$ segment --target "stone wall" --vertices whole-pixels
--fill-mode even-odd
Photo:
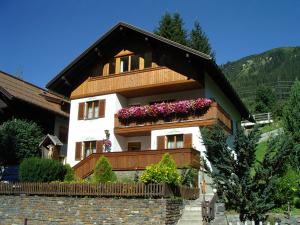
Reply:
[[[2,195],[0,198],[0,224],[6,225],[11,224],[24,224],[24,219],[28,218],[28,225],[50,225],[63,224],[67,225],[80,224],[141,224],[145,225],[152,224],[176,224],[181,215],[183,204],[181,200],[169,199],[129,199],[107,198],[94,198],[56,197],[34,196],[8,196]]]

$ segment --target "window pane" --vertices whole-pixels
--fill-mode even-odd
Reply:
[[[176,135],[176,146],[177,144],[176,148],[183,148],[183,135]]]
[[[115,74],[115,66],[116,64],[115,59],[111,59],[113,60],[110,60],[109,65],[109,74]]]
[[[94,118],[98,118],[99,116],[99,103],[100,102],[96,101],[94,103]]]
[[[84,142],[85,147],[84,151],[85,149],[84,154],[85,158],[89,156],[91,154],[90,149],[90,142]]]
[[[129,57],[127,56],[125,57],[120,58],[120,72],[124,72],[128,71],[128,69]]]
[[[92,104],[93,106],[92,102],[88,102],[87,105],[88,103],[87,114],[87,118],[90,118],[88,119],[93,118],[93,108]]]
[[[91,151],[92,153],[96,153],[96,141],[92,141],[91,144]]]
[[[135,70],[139,69],[139,55],[132,55],[131,58],[131,69],[129,70]]]
[[[167,147],[168,149],[172,149],[175,148],[174,136],[172,135],[171,135],[167,137]]]
[[[152,53],[150,52],[146,52],[144,55],[144,68],[148,68],[152,66]]]

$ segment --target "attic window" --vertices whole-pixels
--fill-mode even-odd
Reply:
[[[124,56],[126,57],[121,57],[120,60],[120,72],[125,72],[129,70],[129,56]]]

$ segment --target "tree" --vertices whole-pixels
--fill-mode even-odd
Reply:
[[[205,33],[202,29],[200,25],[199,21],[195,21],[194,27],[187,36],[187,31],[184,27],[184,23],[179,13],[169,14],[171,13],[166,13],[160,18],[159,25],[157,29],[155,29],[154,33],[161,36],[176,42],[182,44],[209,55],[215,60],[215,54],[212,50],[209,40]]]
[[[275,99],[276,99],[274,91],[270,88],[265,86],[262,86],[257,89],[255,97],[255,109],[254,109],[256,113],[265,113],[273,111],[273,108],[275,104]]]
[[[300,81],[296,81],[292,87],[290,93],[290,95],[287,101],[286,106],[283,113],[283,119],[285,132],[292,137],[293,137],[294,141],[299,144],[300,142],[300,91]]]
[[[173,15],[168,13],[165,13],[161,18],[159,22],[159,27],[153,32],[158,35],[159,35],[168,39],[184,45],[187,45],[187,33],[185,29],[184,28],[184,24],[182,19],[179,13],[174,13]]]
[[[246,219],[255,220],[256,224],[261,220],[265,219],[265,213],[276,207],[274,196],[276,192],[276,185],[279,179],[285,173],[289,156],[292,150],[292,145],[290,139],[285,137],[274,139],[269,145],[263,161],[260,163],[256,161],[255,154],[258,137],[257,129],[255,129],[247,135],[242,130],[238,130],[235,134],[233,148],[231,149],[227,146],[226,141],[227,137],[222,128],[218,126],[203,132],[204,143],[207,148],[206,156],[210,163],[213,169],[209,172],[218,190],[218,192],[225,202],[227,208],[235,209],[239,212],[241,221],[245,221]]]
[[[195,21],[194,26],[190,33],[190,38],[188,42],[189,47],[209,55],[215,60],[215,54],[212,50],[209,40],[205,33],[202,29],[199,21]]]
[[[0,128],[0,155],[2,159],[0,159],[5,164],[13,164],[18,163],[25,158],[33,157],[40,155],[39,144],[42,140],[43,134],[42,130],[35,122],[18,119],[14,119],[3,123]]]
[[[97,162],[94,171],[93,176],[93,180],[95,183],[114,182],[117,180],[115,172],[113,171],[111,165],[106,157],[102,156]]]

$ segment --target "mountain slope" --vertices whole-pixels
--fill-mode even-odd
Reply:
[[[280,81],[293,81],[297,78],[300,79],[300,47],[286,47],[282,48],[278,48],[267,51],[260,54],[253,55],[245,57],[233,62],[229,62],[221,66],[221,68],[228,79],[239,94],[243,94],[243,90],[253,90],[255,93],[255,90],[258,86],[265,85],[273,86],[275,82]],[[246,96],[241,95],[242,99]]]

